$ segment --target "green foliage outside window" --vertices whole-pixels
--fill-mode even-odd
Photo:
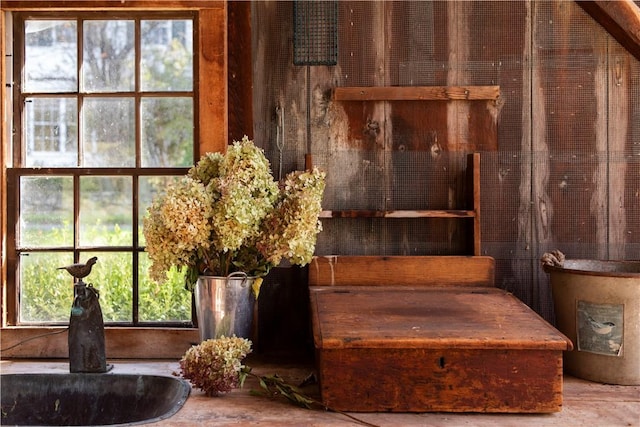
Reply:
[[[20,319],[24,322],[44,323],[57,322],[68,322],[73,298],[73,279],[67,272],[57,268],[73,262],[71,253],[63,252],[26,252],[22,258],[20,299]],[[100,303],[105,322],[131,322],[133,301],[132,286],[132,254],[125,252],[85,252],[81,258],[82,262],[94,255],[98,257],[98,262],[84,281],[93,284],[100,294]],[[183,276],[174,269],[168,273],[168,282],[161,286],[150,280],[147,274],[149,263],[146,253],[140,253],[139,276],[139,322],[188,322],[191,318],[191,293],[185,290]],[[98,225],[91,230],[102,239],[114,242],[131,239],[130,232],[125,231],[116,226],[112,228]],[[57,231],[48,235],[49,242],[53,234],[61,239],[65,238],[61,232]]]

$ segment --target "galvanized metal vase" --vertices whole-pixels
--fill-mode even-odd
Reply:
[[[218,338],[222,336],[234,336],[250,339],[252,338],[252,332],[255,298],[251,287],[256,277],[248,277],[245,273],[235,272],[226,277],[210,276],[199,276],[194,292],[199,331],[201,341]]]

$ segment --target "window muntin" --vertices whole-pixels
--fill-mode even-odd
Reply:
[[[194,41],[193,15],[171,16],[128,13],[127,19],[66,14],[62,17],[34,14],[23,20],[14,20],[24,44],[13,49],[22,53],[13,69],[23,69],[22,91],[14,93],[23,109],[16,127],[19,153],[8,176],[10,187],[18,188],[16,222],[15,246],[19,304],[17,324],[67,322],[72,295],[71,276],[56,267],[98,256],[99,260],[89,278],[100,291],[104,322],[118,324],[189,324],[192,317],[190,294],[184,291],[182,278],[178,272],[170,272],[170,283],[159,286],[146,276],[149,262],[144,250],[142,219],[153,197],[194,162],[195,142]]]

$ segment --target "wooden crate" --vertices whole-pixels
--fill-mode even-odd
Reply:
[[[339,260],[340,270],[336,270],[336,262],[327,263],[334,286],[310,286],[312,321],[322,402],[328,407],[343,411],[366,412],[392,411],[397,412],[516,412],[543,413],[560,411],[562,404],[562,353],[573,346],[568,339],[510,293],[488,286],[437,286],[383,285],[341,286],[335,279],[352,277],[343,260]],[[323,283],[325,268],[316,261],[311,265],[310,284]],[[445,269],[464,270],[464,261],[457,257],[455,263]],[[377,263],[386,264],[388,256],[369,264],[374,270]],[[392,264],[403,261],[393,258]]]

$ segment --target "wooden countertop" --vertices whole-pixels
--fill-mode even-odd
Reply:
[[[564,407],[560,413],[542,415],[500,414],[464,414],[434,413],[416,414],[394,413],[352,414],[376,426],[387,427],[398,426],[415,427],[428,425],[435,427],[469,425],[480,427],[491,427],[507,425],[523,427],[546,427],[587,425],[628,426],[637,425],[640,418],[640,386],[611,386],[565,376],[564,387]],[[217,427],[238,426],[315,426],[319,427],[354,426],[360,425],[341,414],[319,410],[309,410],[292,406],[288,402],[253,396],[250,391],[259,389],[255,380],[248,379],[245,387],[218,398],[207,398],[200,390],[193,390],[184,407],[171,418],[147,426],[182,427],[198,425],[213,425]],[[254,372],[263,375],[277,373],[292,383],[299,382],[313,370],[313,361],[287,363],[250,356],[246,363],[253,367]],[[109,360],[114,366],[113,373],[136,373],[170,375],[179,369],[176,360]],[[68,373],[68,360],[1,360],[0,365],[1,374],[33,372]],[[305,392],[314,394],[314,386],[310,386]]]

